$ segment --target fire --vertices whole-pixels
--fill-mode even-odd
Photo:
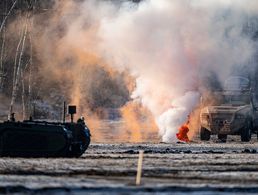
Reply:
[[[177,139],[181,141],[188,142],[193,140],[199,132],[199,126],[200,120],[199,122],[200,110],[202,109],[202,105],[200,104],[198,105],[197,105],[195,109],[193,109],[191,113],[188,116],[187,120],[183,125],[178,128],[178,132],[176,135]]]
[[[186,142],[189,142],[190,141],[188,137],[189,127],[189,118],[188,121],[184,124],[178,129],[179,131],[176,135],[178,140]]]

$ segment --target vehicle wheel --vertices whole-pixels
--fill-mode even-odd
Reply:
[[[247,121],[245,126],[241,131],[241,141],[244,142],[249,142],[251,139],[252,132],[251,128],[251,124],[250,121]]]
[[[202,127],[201,126],[200,135],[200,139],[204,141],[209,141],[210,139],[211,132],[208,130]]]
[[[223,134],[218,134],[218,139],[222,141],[222,142],[226,142],[227,138],[227,135]]]

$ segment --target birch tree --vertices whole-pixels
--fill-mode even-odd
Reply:
[[[29,66],[29,70],[28,87],[28,103],[27,105],[28,109],[28,113],[31,117],[32,113],[32,84],[33,80],[32,76],[33,66],[33,46],[32,41],[33,43],[33,29],[34,23],[34,19],[33,16],[30,21],[30,32],[29,36],[30,50],[30,55]],[[35,6],[37,1],[35,0],[34,0],[31,5],[32,12],[32,16],[34,15]]]
[[[4,24],[3,26],[3,30],[1,36],[2,34],[1,40],[2,40],[1,44],[0,57],[0,93],[4,92],[3,91],[3,84],[5,75],[4,68],[5,49],[6,33],[6,28]],[[7,3],[5,0],[4,12],[2,21],[4,21],[5,14],[6,14],[7,7]]]
[[[11,8],[8,8],[8,0],[6,0],[2,2],[2,6],[3,15],[2,15],[3,17],[1,21],[0,28],[1,39],[0,54],[0,93],[4,92],[3,91],[4,80],[7,75],[7,74],[4,69],[5,69],[4,65],[6,50],[5,52],[6,40],[6,24],[7,20],[15,6],[17,2],[18,1],[14,1],[12,4]]]
[[[12,5],[8,12],[5,16],[1,24],[0,29],[0,33],[1,33],[4,26],[8,17],[11,13],[15,6],[17,2],[17,0],[15,0]]]
[[[17,93],[19,85],[19,83],[21,75],[22,61],[24,53],[25,46],[25,42],[27,37],[28,27],[28,15],[25,20],[25,22],[20,38],[19,42],[17,46],[15,58],[14,68],[13,81],[13,86],[11,100],[9,112],[11,114],[13,111],[13,107],[17,97]]]

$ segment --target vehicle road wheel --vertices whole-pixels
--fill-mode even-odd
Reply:
[[[225,134],[218,134],[218,139],[223,142],[226,142],[227,138],[227,135]]]
[[[208,130],[202,127],[201,126],[200,133],[200,139],[204,141],[209,141],[210,139],[211,132]]]
[[[241,131],[241,141],[244,142],[249,142],[251,139],[252,130],[251,129],[251,124],[248,120],[248,123],[247,121],[245,126]]]

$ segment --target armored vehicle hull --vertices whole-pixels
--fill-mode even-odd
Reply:
[[[248,141],[251,139],[252,123],[252,114],[251,112],[252,108],[250,105],[240,106],[234,106],[210,106],[202,109],[200,119],[201,123],[200,136],[202,140],[209,140],[211,134],[218,135],[218,139],[225,140],[228,135],[241,135],[241,141]]]
[[[90,143],[90,132],[85,124],[75,123],[58,123],[40,122],[34,121],[12,122],[8,121],[6,122],[0,123],[0,156],[25,157],[79,157],[85,152],[88,147]]]
[[[208,106],[204,104],[200,114],[200,136],[201,140],[209,140],[211,134],[217,134],[220,140],[226,141],[228,135],[235,135],[237,134],[241,136],[241,141],[246,142],[251,141],[251,135],[254,130],[255,112],[255,108],[253,102],[253,96],[252,92],[250,88],[250,83],[247,78],[239,77],[230,77],[225,83],[225,88],[222,92],[213,92],[213,105],[208,105]],[[207,103],[211,104],[210,102]]]

